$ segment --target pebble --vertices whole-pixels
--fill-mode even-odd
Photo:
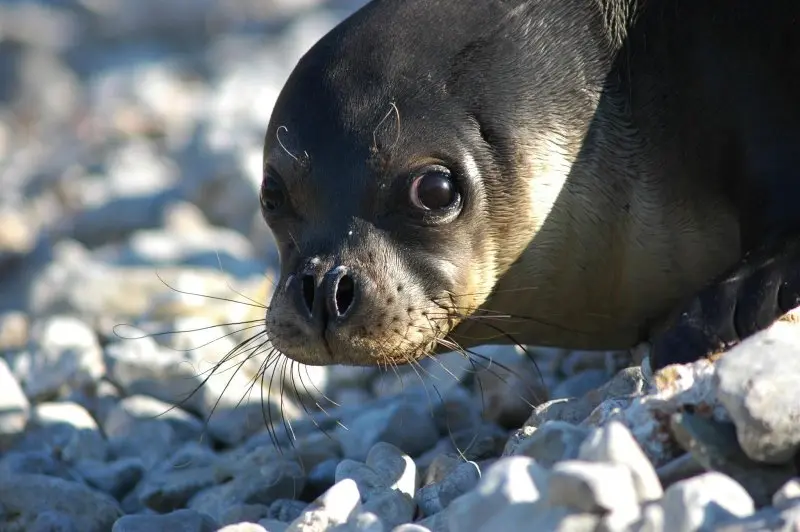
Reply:
[[[61,516],[57,519],[63,523],[69,522],[74,529],[84,532],[105,532],[110,530],[116,520],[122,516],[122,511],[116,502],[109,496],[76,482],[71,482],[58,478],[34,474],[9,474],[0,476],[0,498],[4,511],[0,518],[0,529],[23,530],[35,530],[37,519],[43,511],[56,512]]]
[[[486,471],[475,488],[452,501],[448,508],[447,523],[450,530],[478,530],[495,515],[510,505],[525,503],[533,503],[539,500],[547,489],[549,472],[537,464],[532,458],[521,456],[514,456],[501,459]]]
[[[795,504],[800,504],[800,478],[793,478],[785,483],[784,485],[773,494],[772,501],[773,506],[780,508],[785,508]]]
[[[514,440],[514,444],[504,449],[504,455],[522,455],[531,457],[544,467],[551,467],[559,461],[577,459],[581,445],[587,437],[589,429],[561,421],[546,421],[528,435],[520,436]]]
[[[621,423],[617,421],[612,421],[606,425],[593,430],[584,441],[581,446],[576,458],[586,461],[617,464],[626,466],[631,472],[639,503],[658,500],[663,496],[663,489],[655,470],[627,428]]]
[[[27,449],[57,449],[65,462],[74,463],[83,460],[105,461],[108,453],[108,445],[91,415],[81,406],[75,403],[67,402],[60,403],[42,403],[33,408],[25,439],[20,443],[20,447]]]
[[[676,532],[686,532],[695,531],[701,528],[711,529],[739,517],[746,517],[754,513],[754,502],[743,487],[729,477],[717,472],[710,472],[678,482],[670,486],[665,492],[663,500],[664,514],[669,518],[670,528]]]
[[[3,358],[0,358],[0,393],[0,451],[4,451],[13,445],[27,425],[30,414],[30,404],[28,399]]]
[[[215,521],[205,514],[191,510],[184,509],[160,515],[126,515],[115,522],[110,532],[217,532],[219,526]]]
[[[344,429],[338,430],[336,434],[341,444],[344,456],[356,460],[365,460],[368,452],[376,443],[383,442],[390,443],[410,455],[414,456],[433,446],[438,438],[438,432],[429,412],[424,406],[417,406],[408,402],[399,402],[381,408],[371,409],[355,419]],[[413,426],[414,430],[406,430],[408,426]]]
[[[601,515],[611,512],[618,512],[638,518],[638,502],[631,472],[625,465],[593,462],[582,462],[575,460],[565,460],[552,467],[547,490],[549,504],[553,506],[565,506],[581,512]]]
[[[424,515],[429,516],[442,511],[456,498],[468,492],[478,484],[481,475],[479,467],[473,462],[463,462],[450,471],[441,481],[434,483],[429,483],[418,491],[415,498],[420,509]]]
[[[800,449],[800,425],[796,422],[800,417],[800,390],[794,385],[800,378],[800,347],[792,325],[784,325],[778,322],[776,326],[752,336],[731,349],[718,363],[715,379],[719,399],[730,415],[735,425],[738,439],[745,453],[754,460],[774,464],[787,463]]]
[[[361,497],[357,483],[348,477],[338,482],[308,506],[304,512],[287,527],[286,532],[301,532],[315,530],[325,530],[330,527],[345,523],[353,512],[361,509]]]
[[[105,372],[102,352],[96,334],[86,323],[75,317],[66,315],[58,315],[33,323],[30,334],[32,341],[30,348],[11,355],[11,370],[19,380],[28,398],[35,400],[55,396],[63,386],[79,387],[92,384],[99,380]]]

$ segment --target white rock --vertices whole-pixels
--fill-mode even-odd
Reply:
[[[729,477],[719,472],[708,472],[701,475],[672,484],[665,492],[662,503],[670,531],[679,532],[693,532],[703,527],[711,529],[716,525],[735,518],[750,516],[754,511],[754,504],[752,499],[742,486]]]

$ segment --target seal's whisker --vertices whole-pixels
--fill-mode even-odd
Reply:
[[[266,426],[271,439],[275,448],[279,454],[283,454],[283,450],[278,438],[277,432],[274,426],[272,416],[271,399],[273,398],[272,389],[273,380],[277,372],[277,369],[269,372],[270,376],[267,388],[267,399],[266,404],[268,405],[265,413],[264,388],[264,380],[270,365],[276,364],[282,358],[276,348],[270,356],[273,360],[270,362],[269,358],[261,365],[259,372],[262,381],[261,388],[261,406],[262,418]]]
[[[287,362],[291,359],[283,358],[283,363],[281,369],[281,377],[280,381],[281,385],[280,392],[280,412],[283,424],[290,441],[293,446],[297,438],[291,423],[287,418],[285,414],[285,407],[284,402],[285,398],[284,391],[284,384],[287,380],[285,374]]]
[[[245,325],[249,326],[234,331],[219,338],[220,339],[232,334],[236,334],[243,331],[257,326],[264,321],[260,319],[255,320],[248,320],[240,322],[229,322],[205,326],[192,329],[162,331],[146,334],[139,336],[123,336],[117,332],[117,328],[125,326],[135,329],[138,328],[131,324],[121,323],[115,325],[112,330],[119,339],[133,340],[185,333],[206,331],[217,328]],[[175,348],[170,348],[179,351],[181,351]],[[196,347],[189,350],[198,348]]]
[[[253,304],[219,296],[214,296],[191,292],[178,289],[172,286],[163,279],[156,270],[155,274],[164,285],[175,292],[186,295],[202,297],[208,299],[239,304],[262,309],[267,309],[266,305],[258,303]]]
[[[341,405],[335,401],[318,388],[316,384],[313,381],[308,373],[309,370],[307,365],[305,365],[304,368],[305,369],[307,378],[311,381],[311,385],[318,394],[332,405],[335,407],[341,407]],[[307,392],[309,391],[306,388],[306,393],[309,395],[313,395]]]
[[[249,297],[237,290],[233,288],[228,279],[225,279],[226,286],[233,292],[238,295],[242,297],[253,304],[254,306],[262,308],[267,308],[264,304],[257,301]],[[222,265],[221,258],[218,251],[215,251],[219,270],[222,274],[226,274],[226,273]],[[274,281],[272,281],[273,287],[274,285]]]

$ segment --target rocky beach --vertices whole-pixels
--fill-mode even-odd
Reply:
[[[278,93],[297,60],[319,38],[365,0],[0,0],[0,532],[352,532],[488,532],[500,530],[643,532],[800,530],[800,324],[787,318],[717,358],[651,372],[644,344],[629,352],[580,352],[533,346],[483,346],[469,359],[456,352],[397,369],[309,366],[270,356],[262,323],[279,265],[272,237],[259,212],[263,135]]]

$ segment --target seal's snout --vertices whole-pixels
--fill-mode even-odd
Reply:
[[[295,291],[294,298],[299,308],[301,315],[305,315],[309,320],[319,320],[323,329],[333,321],[338,321],[346,319],[354,305],[356,292],[356,280],[345,266],[337,266],[322,274],[304,273],[298,277],[298,281],[290,284],[290,289]]]

